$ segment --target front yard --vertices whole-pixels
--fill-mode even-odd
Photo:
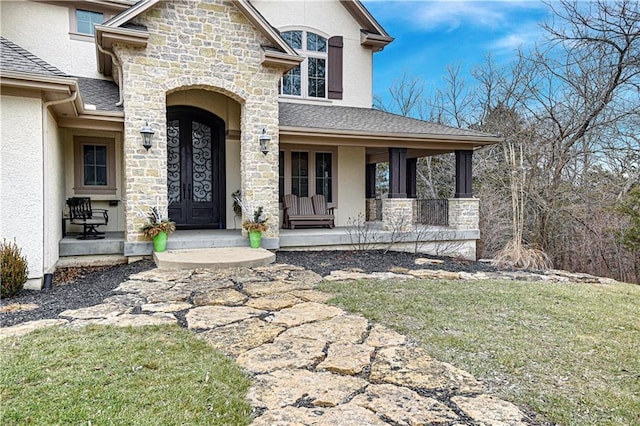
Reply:
[[[421,342],[434,357],[469,371],[500,396],[522,406],[528,406],[547,417],[550,421],[565,425],[640,425],[640,286],[627,284],[611,285],[570,284],[493,281],[399,281],[389,280],[322,284],[322,289],[337,294],[331,303],[362,314],[372,320],[386,325]]]

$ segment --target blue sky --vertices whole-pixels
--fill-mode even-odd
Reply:
[[[409,76],[423,78],[429,87],[443,86],[442,78],[448,65],[462,65],[463,77],[471,79],[469,72],[477,65],[482,63],[485,56],[491,53],[498,64],[509,63],[519,47],[526,49],[531,47],[544,35],[539,23],[551,17],[549,7],[539,1],[529,0],[476,1],[384,0],[363,0],[364,4],[378,21],[395,40],[381,52],[374,54],[374,94],[385,97],[392,82],[406,72]]]

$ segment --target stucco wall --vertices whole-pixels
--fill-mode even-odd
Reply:
[[[28,261],[29,277],[34,279],[42,277],[44,260],[43,253],[43,165],[42,138],[42,103],[40,98],[15,97],[2,95],[0,101],[2,113],[0,117],[1,128],[0,163],[0,238],[14,239]]]
[[[370,108],[372,104],[372,51],[360,45],[360,27],[344,6],[337,1],[290,1],[254,0],[253,4],[273,26],[282,31],[290,29],[302,29],[319,31],[328,37],[335,36],[343,36],[343,85],[344,91],[342,100],[330,100],[333,104],[340,105]]]
[[[65,185],[64,174],[64,148],[60,130],[58,128],[56,120],[51,112],[47,110],[47,121],[45,139],[45,144],[46,148],[44,162],[44,169],[46,173],[44,181],[45,188],[44,195],[45,226],[44,237],[44,273],[52,273],[59,256],[59,242],[62,237],[61,223],[62,211],[60,207],[64,202],[64,189]]]
[[[66,5],[27,1],[8,1],[2,0],[0,4],[0,30],[3,36],[22,47],[68,74],[93,78],[105,78],[97,72],[95,46],[92,39],[85,40],[73,40],[69,33],[70,28],[69,9]],[[71,2],[67,3],[72,6]]]
[[[357,218],[359,214],[365,214],[365,148],[361,147],[347,147],[343,146],[338,148],[338,206],[336,210],[336,226],[346,226],[348,222],[349,218]]]
[[[183,0],[169,3],[162,1],[134,21],[148,28],[150,35],[147,47],[143,49],[117,45],[115,51],[123,66],[123,94],[125,102],[124,146],[126,215],[127,219],[125,253],[132,253],[134,243],[145,240],[138,230],[145,219],[138,216],[139,209],[154,205],[158,202],[165,207],[167,203],[167,180],[166,115],[167,95],[189,89],[204,89],[222,94],[241,105],[240,177],[243,194],[256,205],[262,205],[270,219],[267,238],[277,238],[278,232],[277,173],[277,149],[265,156],[260,152],[258,138],[264,126],[272,139],[272,144],[277,147],[278,123],[278,100],[277,85],[283,70],[262,66],[262,46],[269,43],[231,3],[222,1],[204,2]],[[154,147],[146,152],[140,143],[140,130],[146,119],[155,130]],[[227,183],[227,192],[238,188]]]

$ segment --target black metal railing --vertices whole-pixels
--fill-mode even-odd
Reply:
[[[415,204],[416,214],[416,222],[421,224],[439,226],[449,226],[448,217],[448,199],[417,199]]]

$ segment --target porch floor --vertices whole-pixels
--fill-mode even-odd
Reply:
[[[337,249],[352,248],[358,237],[355,232],[346,227],[338,227],[331,229],[325,228],[279,229],[279,248],[283,250],[295,250],[299,249],[310,250]],[[209,248],[236,247],[245,247],[249,245],[248,238],[242,236],[241,230],[179,230],[170,235],[167,246],[167,250],[183,250]],[[104,239],[94,240],[76,240],[77,234],[68,234],[59,243],[59,257],[83,256],[124,255],[124,232],[107,232]],[[414,234],[408,241],[430,241],[435,242],[449,240],[466,240],[479,238],[479,233],[475,231],[456,231],[447,227],[422,225],[423,229],[418,233]],[[388,244],[394,237],[391,232],[382,230],[381,225],[376,223],[374,232],[380,244]],[[149,241],[149,255],[152,255],[152,243]]]

